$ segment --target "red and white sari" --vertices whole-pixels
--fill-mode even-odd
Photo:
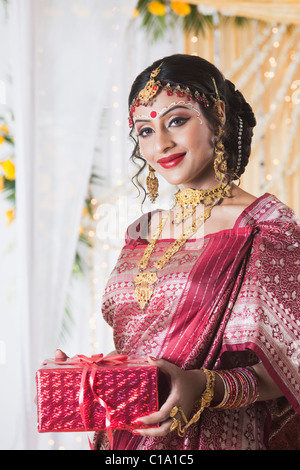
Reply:
[[[153,450],[223,450],[300,449],[300,304],[299,286],[300,282],[300,222],[292,211],[271,194],[265,194],[243,211],[232,229],[210,234],[200,239],[190,239],[158,273],[159,279],[148,307],[142,313],[134,296],[134,278],[138,271],[138,265],[145,248],[150,213],[143,216],[128,228],[125,244],[106,287],[103,300],[103,317],[113,327],[115,346],[118,352],[129,355],[152,356],[163,358],[185,369],[205,367],[209,369],[223,369],[254,364],[261,361],[284,395],[281,399],[264,402],[257,402],[245,408],[234,410],[205,409],[199,422],[190,427],[182,439],[174,431],[165,437],[140,437],[125,431],[116,431],[114,437],[114,450]],[[170,245],[171,240],[158,240],[148,266],[150,270]],[[104,433],[98,433],[95,438],[96,448],[106,448]]]

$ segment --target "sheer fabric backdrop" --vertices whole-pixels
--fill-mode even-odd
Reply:
[[[116,194],[123,200],[137,196],[131,188],[130,177],[132,170],[128,162],[131,148],[128,139],[127,116],[127,98],[130,82],[142,68],[163,55],[184,51],[182,34],[161,44],[151,45],[140,31],[132,28],[131,18],[136,2],[132,0],[86,0],[82,1],[54,0],[11,0],[9,10],[9,58],[11,65],[17,163],[17,217],[15,227],[17,251],[11,254],[7,264],[11,273],[17,277],[16,298],[13,306],[1,305],[1,320],[6,356],[1,366],[4,379],[0,394],[1,412],[0,447],[6,449],[86,448],[87,440],[78,434],[38,435],[36,430],[35,383],[35,372],[46,357],[51,357],[58,346],[64,347],[69,355],[91,353],[90,328],[91,293],[89,282],[71,281],[72,267],[77,246],[80,221],[92,166],[96,166],[104,180],[96,191],[104,206],[114,207]],[[123,240],[122,228],[112,240],[97,236],[92,262],[98,265],[97,301],[92,305],[98,315],[96,337],[97,352],[106,352],[112,348],[111,333],[101,319],[101,294],[106,277],[111,269]],[[67,293],[72,299],[74,326],[67,342],[60,343],[60,333]],[[123,226],[138,215],[139,206],[133,198],[135,211],[123,213]],[[103,250],[104,242],[113,244],[113,250]],[[12,230],[3,237],[6,244],[14,232]],[[100,225],[98,234],[104,233]]]

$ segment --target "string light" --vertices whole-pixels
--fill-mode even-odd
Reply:
[[[257,130],[255,134],[253,139],[252,148],[260,142],[260,138],[264,135],[266,131],[270,121],[273,117],[274,113],[278,108],[284,100],[284,97],[287,96],[287,91],[289,88],[298,66],[300,62],[300,42],[298,46],[297,56],[295,61],[289,63],[287,70],[284,76],[283,81],[280,87],[279,87],[272,103],[271,103],[269,112],[265,114],[261,121],[259,126],[257,126]],[[298,32],[300,31],[299,27]]]
[[[249,62],[250,58],[255,54],[256,49],[260,49],[270,34],[270,32],[269,28],[265,28],[261,35],[258,35],[255,39],[254,43],[249,46],[240,58],[236,60],[229,70],[225,73],[225,76],[229,79],[238,71],[243,69],[244,65]]]
[[[260,52],[256,56],[254,61],[250,62],[248,68],[244,71],[241,79],[236,82],[236,87],[241,90],[251,78],[257,71],[257,67],[262,65],[264,63],[269,52],[272,47],[273,41],[274,38],[271,37],[269,41],[263,46]],[[286,30],[286,25],[281,25],[277,33],[277,38],[280,39]]]

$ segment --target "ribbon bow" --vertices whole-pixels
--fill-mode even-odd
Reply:
[[[85,364],[82,375],[79,397],[79,402],[80,410],[84,425],[87,430],[87,427],[85,419],[84,406],[84,385],[86,380],[87,372],[91,369],[89,380],[90,387],[94,397],[97,402],[104,408],[106,413],[105,424],[107,433],[111,448],[112,451],[113,447],[113,435],[111,427],[111,419],[108,407],[105,401],[99,396],[95,393],[94,388],[94,381],[97,369],[97,365],[106,363],[109,364],[118,364],[123,362],[127,360],[127,356],[123,355],[115,355],[104,357],[102,353],[98,355],[94,355],[90,357],[87,357],[83,355],[78,355],[70,360],[78,361]],[[88,436],[88,438],[90,447],[93,451],[93,447]]]
[[[84,355],[75,355],[74,357],[64,360],[44,361],[44,365],[52,363],[59,365],[78,365],[82,364],[87,365],[98,365],[102,363],[105,364],[119,364],[124,362],[128,359],[128,355],[117,355],[105,356],[101,353],[102,354],[93,355],[89,357]]]

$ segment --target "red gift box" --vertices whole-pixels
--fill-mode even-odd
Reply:
[[[130,430],[136,428],[148,427],[132,423],[136,418],[158,411],[159,407],[158,384],[158,370],[155,366],[151,366],[147,360],[141,357],[111,356],[104,357],[100,355],[89,358],[85,356],[77,356],[64,362],[46,361],[41,369],[36,372],[37,391],[38,431],[42,433],[47,432],[68,432],[122,429]]]

